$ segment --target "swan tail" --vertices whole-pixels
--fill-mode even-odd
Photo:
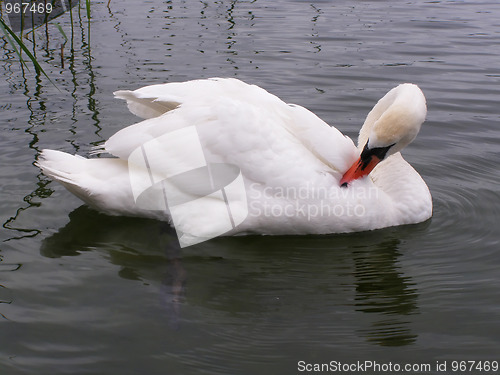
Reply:
[[[93,206],[92,201],[93,192],[81,184],[78,177],[84,170],[87,159],[83,158],[83,157],[71,155],[60,151],[46,149],[42,151],[34,165],[39,167],[45,175],[61,184],[69,191],[83,201]]]
[[[88,202],[93,193],[87,188],[82,185],[78,177],[85,170],[88,159],[75,155],[71,155],[67,153],[54,150],[46,149],[41,152],[35,165],[39,167],[46,176],[62,184],[69,191],[84,201]]]
[[[168,217],[166,213],[142,209],[136,205],[130,184],[127,161],[116,158],[94,158],[90,159],[53,150],[43,150],[34,164],[39,167],[46,176],[60,183],[70,192],[90,206],[101,212],[111,215],[149,217],[164,220]]]
[[[43,173],[56,180],[61,180],[66,182],[71,181],[70,175],[83,168],[83,163],[88,159],[75,155],[71,155],[67,153],[54,150],[46,149],[41,152],[35,164],[42,169]]]

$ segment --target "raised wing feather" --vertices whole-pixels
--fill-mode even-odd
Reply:
[[[211,79],[149,86],[132,92],[118,92],[117,97],[126,99],[130,108],[137,114],[144,116],[162,112],[159,116],[153,117],[119,131],[104,144],[107,152],[126,160],[132,152],[147,142],[179,129],[192,126],[196,127],[207,163],[228,163],[237,165],[249,180],[268,184],[286,186],[321,180],[331,181],[332,174],[338,179],[354,160],[356,156],[356,148],[350,139],[345,137],[336,129],[329,126],[311,112],[300,106],[286,104],[277,97],[258,87],[233,79]],[[170,147],[177,147],[182,151],[193,146],[184,140]],[[163,161],[167,163],[176,163],[174,159]],[[171,150],[170,155],[175,154],[175,150]]]

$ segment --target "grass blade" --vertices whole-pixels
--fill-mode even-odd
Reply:
[[[90,22],[91,17],[90,4],[90,0],[86,0],[86,9],[88,21]]]
[[[86,10],[87,14],[88,30],[88,35],[89,49],[90,47],[90,39],[91,21],[91,13],[90,4],[90,0],[86,0]]]
[[[63,37],[65,41],[65,44],[68,40],[68,38],[64,31],[59,23],[55,22],[55,26],[56,26]]]
[[[4,20],[0,18],[0,23],[2,30],[6,35],[10,35],[21,49],[21,50],[25,52],[33,64],[35,68],[37,74],[42,73],[57,89],[57,87],[40,65],[36,59],[30,51],[23,42],[8,26],[4,21]],[[16,48],[16,51],[21,60],[22,64],[26,65],[20,54]]]
[[[0,18],[0,28],[4,34],[7,40],[12,47],[19,58],[20,61],[27,69],[29,72],[29,68],[23,58],[16,45],[10,36],[10,33],[12,33],[12,31],[2,18]],[[8,30],[10,31],[8,33],[7,29]]]

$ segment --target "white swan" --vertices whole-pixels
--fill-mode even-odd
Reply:
[[[402,157],[399,151],[415,138],[426,115],[425,96],[415,84],[402,84],[388,92],[369,113],[359,135],[358,148],[346,137],[303,107],[287,104],[263,89],[234,79],[210,79],[148,86],[134,91],[117,91],[114,96],[126,100],[130,111],[146,120],[115,133],[98,151],[111,153],[115,158],[85,158],[51,150],[43,150],[37,162],[44,174],[61,183],[71,192],[93,207],[107,214],[151,217],[172,222],[179,233],[209,238],[219,234],[253,233],[272,234],[321,234],[369,230],[424,221],[432,216],[432,201],[428,188],[420,176]],[[192,239],[185,244],[200,242]]]

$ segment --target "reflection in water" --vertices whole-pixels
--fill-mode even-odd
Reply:
[[[352,313],[359,312],[365,313],[371,323],[369,327],[361,330],[360,334],[369,341],[383,346],[398,346],[412,344],[418,337],[411,332],[408,319],[404,317],[418,312],[416,288],[409,277],[404,276],[398,264],[400,254],[398,250],[399,242],[389,230],[365,236],[320,236],[291,238],[288,242],[287,237],[245,237],[221,238],[199,245],[212,256],[223,254],[234,254],[238,263],[228,262],[241,271],[225,269],[223,264],[217,263],[218,270],[205,271],[209,274],[220,272],[225,273],[224,282],[213,275],[214,279],[197,279],[198,275],[191,275],[191,292],[212,295],[214,301],[232,297],[228,295],[220,296],[215,295],[231,293],[236,284],[242,289],[237,294],[247,294],[257,288],[268,288],[270,293],[276,287],[265,281],[270,279],[284,283],[281,288],[291,288],[297,281],[288,267],[303,267],[300,272],[313,278],[311,271],[327,264],[344,263],[338,259],[339,254],[331,247],[336,241],[346,247],[341,259],[354,260],[352,273],[355,279],[352,287],[356,294]],[[161,298],[171,326],[177,329],[183,303],[188,291],[185,285],[188,274],[182,263],[182,253],[174,230],[165,223],[147,219],[112,217],[101,214],[85,206],[81,206],[70,214],[70,222],[56,233],[43,241],[40,252],[44,257],[55,258],[65,256],[74,256],[86,251],[103,251],[112,264],[120,266],[119,276],[126,279],[140,281],[146,284],[159,283],[162,289]],[[329,289],[318,289],[313,286],[316,281],[311,280],[294,293],[292,298],[299,298],[305,289],[325,294],[316,297],[336,303],[337,294]],[[265,272],[248,279],[247,275],[252,275],[254,267],[265,269],[274,262],[277,258],[282,259],[283,268],[274,270],[279,274],[269,275]],[[312,253],[308,247],[305,254],[303,244],[313,240],[325,241],[326,251],[323,255]],[[249,301],[239,301],[256,312],[270,307]],[[334,275],[323,275],[330,281],[332,276],[344,281],[347,276],[344,270],[337,276],[338,269],[327,267]],[[214,308],[213,301],[198,300],[193,295],[190,301],[206,308]],[[207,287],[198,283],[213,283],[227,286],[221,289],[212,287],[204,292],[199,290]],[[253,280],[262,280],[263,284],[246,285]],[[309,263],[304,264],[299,259],[306,255]],[[276,245],[281,246],[286,243],[283,249],[276,249]],[[231,304],[222,309],[235,307]],[[213,266],[205,264],[207,269]]]
[[[40,73],[36,74],[36,82],[35,89],[31,91],[24,69],[22,69],[22,82],[24,87],[23,94],[27,97],[26,104],[29,111],[28,126],[23,131],[31,136],[28,147],[38,153],[37,144],[39,140],[39,130],[38,125],[45,123],[47,116],[46,109],[46,102],[42,96],[42,89]],[[32,207],[36,207],[41,204],[35,201],[37,197],[43,198],[50,196],[52,191],[45,187],[50,181],[42,179],[41,172],[38,176],[38,180],[36,188],[30,193],[23,197],[23,202],[28,205],[23,205],[18,208],[13,216],[7,219],[2,225],[4,228],[20,232],[20,235],[11,237],[10,239],[16,239],[35,236],[42,232],[36,228],[22,228],[15,225],[16,220],[22,212]],[[14,81],[12,70],[8,69],[8,74]]]
[[[321,14],[323,14],[323,13],[320,8],[315,7],[314,4],[311,4],[311,7],[317,14],[313,16],[312,21],[311,19],[312,27],[312,31],[311,35],[312,39],[311,38],[310,44],[314,47],[315,51],[315,53],[317,53],[321,52],[321,44],[319,43],[314,40],[320,37],[319,31],[317,30],[317,26],[318,20]]]
[[[92,65],[92,59],[89,41],[90,37],[85,25],[79,7],[76,18],[74,8],[67,7],[70,18],[70,52],[68,56],[61,55],[61,59],[69,60],[68,70],[64,71],[64,61],[61,61],[61,72],[69,72],[69,78],[59,82],[60,88],[64,96],[71,95],[73,102],[71,113],[72,122],[69,126],[69,130],[73,135],[69,140],[74,149],[75,153],[79,150],[78,142],[74,139],[77,132],[76,124],[81,120],[81,109],[78,105],[83,95],[87,100],[87,107],[90,111],[98,141],[92,142],[94,145],[102,141],[99,132],[101,131],[98,107],[94,98],[96,91],[95,76]],[[37,155],[40,151],[38,147],[41,132],[46,131],[46,125],[51,125],[51,107],[54,103],[47,88],[45,88],[42,80],[41,73],[37,71],[34,77],[34,87],[29,72],[25,70],[23,65],[19,63],[21,77],[13,68],[16,55],[9,50],[10,46],[5,42],[2,46],[6,53],[3,62],[4,74],[13,91],[21,89],[23,94],[26,98],[26,105],[29,112],[28,125],[22,130],[32,137],[27,146]],[[23,204],[17,209],[15,213],[2,224],[3,228],[16,231],[20,234],[12,236],[10,240],[36,236],[42,232],[36,228],[22,228],[15,223],[21,214],[28,208],[41,206],[37,199],[49,197],[53,192],[49,187],[50,181],[40,173],[37,177],[36,188],[23,198]],[[44,42],[37,44],[37,38],[33,38],[33,52],[36,56],[37,47],[43,50],[44,64],[57,65],[57,56],[61,51],[57,42],[60,37],[54,27],[50,27],[54,34],[50,35],[48,24],[46,24],[45,33],[36,36],[45,38]],[[78,65],[78,53],[84,57],[82,61],[83,67]],[[80,82],[82,78],[81,71],[86,71],[85,82]],[[79,34],[81,43],[75,43],[75,38]],[[89,93],[82,93],[80,90],[88,88]],[[50,39],[57,41],[49,46]],[[57,70],[57,66],[53,66],[52,70]],[[77,5],[77,0],[71,6]]]
[[[164,300],[164,305],[168,313],[171,328],[178,328],[179,324],[180,310],[184,295],[185,288],[184,287],[187,276],[186,272],[182,265],[181,258],[181,248],[177,239],[177,236],[172,229],[167,223],[157,223],[160,227],[160,240],[161,238],[160,248],[165,250],[168,261],[164,278],[162,284],[164,288],[163,294]]]
[[[13,294],[11,290],[4,285],[0,284],[0,304],[11,304],[13,301]],[[0,272],[11,272],[16,271],[21,268],[21,264],[7,264],[3,263],[3,260],[0,254]],[[9,320],[5,315],[0,312],[0,317],[6,320]]]
[[[173,327],[177,327],[184,290],[184,284],[186,277],[186,273],[180,261],[181,251],[175,232],[167,223],[146,219],[114,217],[101,214],[85,206],[81,206],[70,214],[70,222],[53,235],[45,239],[42,243],[40,251],[43,256],[50,258],[56,258],[64,256],[76,256],[83,252],[99,249],[104,249],[112,264],[120,266],[119,276],[126,279],[140,281],[147,283],[161,279],[165,307],[169,314],[169,322]]]
[[[397,264],[397,260],[400,255],[398,248],[400,241],[396,239],[390,239],[368,249],[354,250],[356,285],[356,310],[367,313],[378,314],[381,318],[373,323],[372,328],[364,333],[370,341],[378,342],[380,345],[395,346],[410,344],[416,340],[416,335],[411,333],[408,321],[400,318],[407,315],[417,313],[417,292],[410,278],[403,275]]]

